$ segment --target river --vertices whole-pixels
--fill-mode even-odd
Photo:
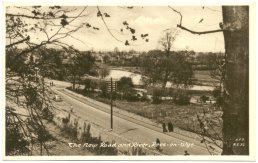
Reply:
[[[143,85],[143,83],[141,79],[142,77],[142,75],[140,74],[133,73],[126,70],[112,69],[111,68],[110,73],[106,78],[111,78],[111,76],[114,80],[118,80],[123,77],[128,77],[132,78],[133,83],[136,85]],[[214,90],[215,87],[211,86],[206,86],[194,85],[190,88],[188,89],[193,90],[199,90],[210,91]],[[166,86],[167,87],[171,87],[171,83],[169,81]]]

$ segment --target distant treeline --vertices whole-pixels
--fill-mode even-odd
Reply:
[[[144,62],[149,55],[153,53],[153,51],[154,51],[162,55],[164,52],[160,50],[152,50],[147,52],[125,51],[119,51],[99,52],[95,52],[95,55],[100,55],[97,57],[102,59],[96,60],[112,66],[114,66],[143,67]],[[189,63],[191,63],[193,70],[211,70],[216,68],[215,63],[216,61],[221,60],[224,58],[224,53],[220,52],[201,52],[187,51],[192,55],[189,59]],[[182,51],[173,51],[169,52],[172,54],[175,53],[181,53],[186,51],[186,50]]]
[[[79,82],[83,76],[88,75],[102,78],[109,74],[108,67],[98,65],[119,66],[137,68],[136,70],[142,73],[149,78],[151,83],[160,80],[164,86],[167,81],[171,81],[175,83],[191,85],[192,80],[187,80],[192,78],[192,70],[212,70],[217,69],[219,64],[223,63],[224,53],[197,53],[193,51],[171,51],[169,55],[160,50],[153,50],[146,52],[137,52],[132,50],[128,51],[120,51],[117,49],[107,52],[85,51],[79,51],[72,48],[70,49],[61,49],[42,47],[18,58],[17,56],[21,50],[16,48],[8,49],[6,53],[6,65],[7,69],[11,69],[18,73],[31,72],[31,76],[37,74],[46,77],[59,80],[68,80],[75,84]],[[37,73],[33,68],[39,68]]]

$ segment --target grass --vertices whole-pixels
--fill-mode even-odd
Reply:
[[[213,128],[210,132],[211,135],[214,136],[218,133],[221,133],[220,115],[217,110],[217,112],[214,112],[211,108],[215,107],[211,105],[192,105],[180,106],[175,104],[171,102],[155,105],[148,102],[135,102],[119,101],[115,101],[116,106],[119,108],[123,109],[141,116],[146,117],[158,123],[167,122],[172,121],[173,125],[185,130],[190,131],[197,133],[202,133],[197,117],[197,115],[204,118]],[[204,117],[203,111],[207,112],[205,116]]]
[[[208,81],[213,82],[217,82],[219,81],[211,77],[210,72],[209,70],[201,70],[203,71],[199,70],[195,70],[194,73],[195,78],[201,81]]]

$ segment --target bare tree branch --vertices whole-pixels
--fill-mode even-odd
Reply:
[[[181,23],[177,24],[177,28],[178,27],[193,34],[199,34],[197,35],[206,34],[213,33],[222,32],[225,30],[222,29],[213,30],[207,31],[203,31],[199,32],[191,30],[183,26],[182,25],[182,21],[183,17],[181,13],[182,12],[180,12],[176,10],[170,6],[168,6],[171,10],[172,8],[172,10],[180,15],[180,22]]]
[[[47,20],[60,19],[60,17],[39,17],[27,15],[21,14],[14,14],[6,13],[6,16],[13,17],[22,17],[32,19],[38,19]],[[82,17],[85,17],[89,15],[81,15],[79,16],[67,16],[67,19]]]
[[[107,25],[102,15],[102,13],[100,16],[105,26],[109,33],[113,38],[119,42],[123,42],[122,43],[124,42],[115,37]],[[98,6],[97,7],[99,13],[100,11],[100,10]]]
[[[199,34],[197,35],[206,34],[219,32],[223,32],[225,30],[220,29],[216,30],[204,31],[200,32],[194,31],[180,25],[177,25],[177,27],[178,27],[193,34]]]
[[[22,43],[26,41],[29,41],[30,37],[29,36],[19,41],[12,43],[8,45],[6,45],[6,48],[9,48],[15,45]]]
[[[170,6],[168,6],[171,10],[172,8],[172,10],[180,15],[180,26],[182,23],[182,16],[181,12],[180,12],[176,10]]]

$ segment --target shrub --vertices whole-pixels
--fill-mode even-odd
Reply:
[[[105,81],[101,81],[103,82],[100,82],[99,87],[101,91],[102,95],[101,93],[101,96],[106,97],[107,95],[107,85]]]
[[[140,98],[141,102],[149,101],[149,100],[146,95],[144,95]]]
[[[139,101],[139,98],[137,96],[133,95],[132,96],[131,94],[126,97],[126,98],[128,102],[134,102]]]
[[[61,131],[68,135],[70,138],[70,139],[75,140],[77,139],[77,126],[73,126],[72,124],[65,124],[63,128],[61,128]]]
[[[7,119],[6,134],[6,155],[17,155],[17,154],[21,155],[25,154],[29,154],[30,150],[29,151],[29,146],[30,142],[25,138],[23,134],[18,127],[18,125],[16,126],[13,125],[8,122],[8,120]]]
[[[130,102],[134,102],[139,101],[139,97],[132,91],[130,91],[126,93],[125,96],[126,100]]]
[[[200,100],[204,103],[206,103],[207,100],[209,100],[209,97],[208,97],[204,95],[203,94],[200,98]]]
[[[217,89],[214,89],[212,93],[213,95],[216,99],[216,103],[218,106],[222,106],[223,100],[222,96],[219,94],[221,94],[221,90],[219,88],[215,88]]]
[[[54,118],[53,112],[52,114],[51,110],[48,109],[50,108],[46,107],[42,110],[42,118],[48,120],[49,122],[53,121],[53,116]]]
[[[84,87],[85,85],[84,92],[86,93],[90,91],[93,92],[95,88],[96,90],[98,83],[95,81],[90,79],[86,79],[83,81]]]
[[[132,79],[133,78],[127,77],[123,77],[118,81],[117,82],[117,90],[125,93],[131,90],[132,88],[133,90],[134,85]]]
[[[173,98],[174,103],[180,105],[186,105],[190,104],[190,96],[187,95],[182,93],[178,93],[180,94],[175,95]]]
[[[162,102],[161,98],[163,94],[163,93],[162,89],[158,88],[154,88],[153,91],[153,104],[160,104]]]
[[[218,97],[220,96],[221,90],[218,88],[217,88],[213,90],[212,93],[213,97],[217,98]]]
[[[106,147],[104,148],[100,147],[100,145],[103,141],[101,140],[101,136],[97,137],[93,137],[90,131],[91,127],[90,122],[87,126],[86,123],[84,123],[84,133],[83,131],[81,142],[85,143],[86,142],[92,144],[98,144],[98,146],[94,148],[89,148],[88,150],[92,152],[94,152],[98,155],[117,155],[118,151],[115,147]],[[109,145],[110,144],[109,142],[105,142],[105,144]]]

